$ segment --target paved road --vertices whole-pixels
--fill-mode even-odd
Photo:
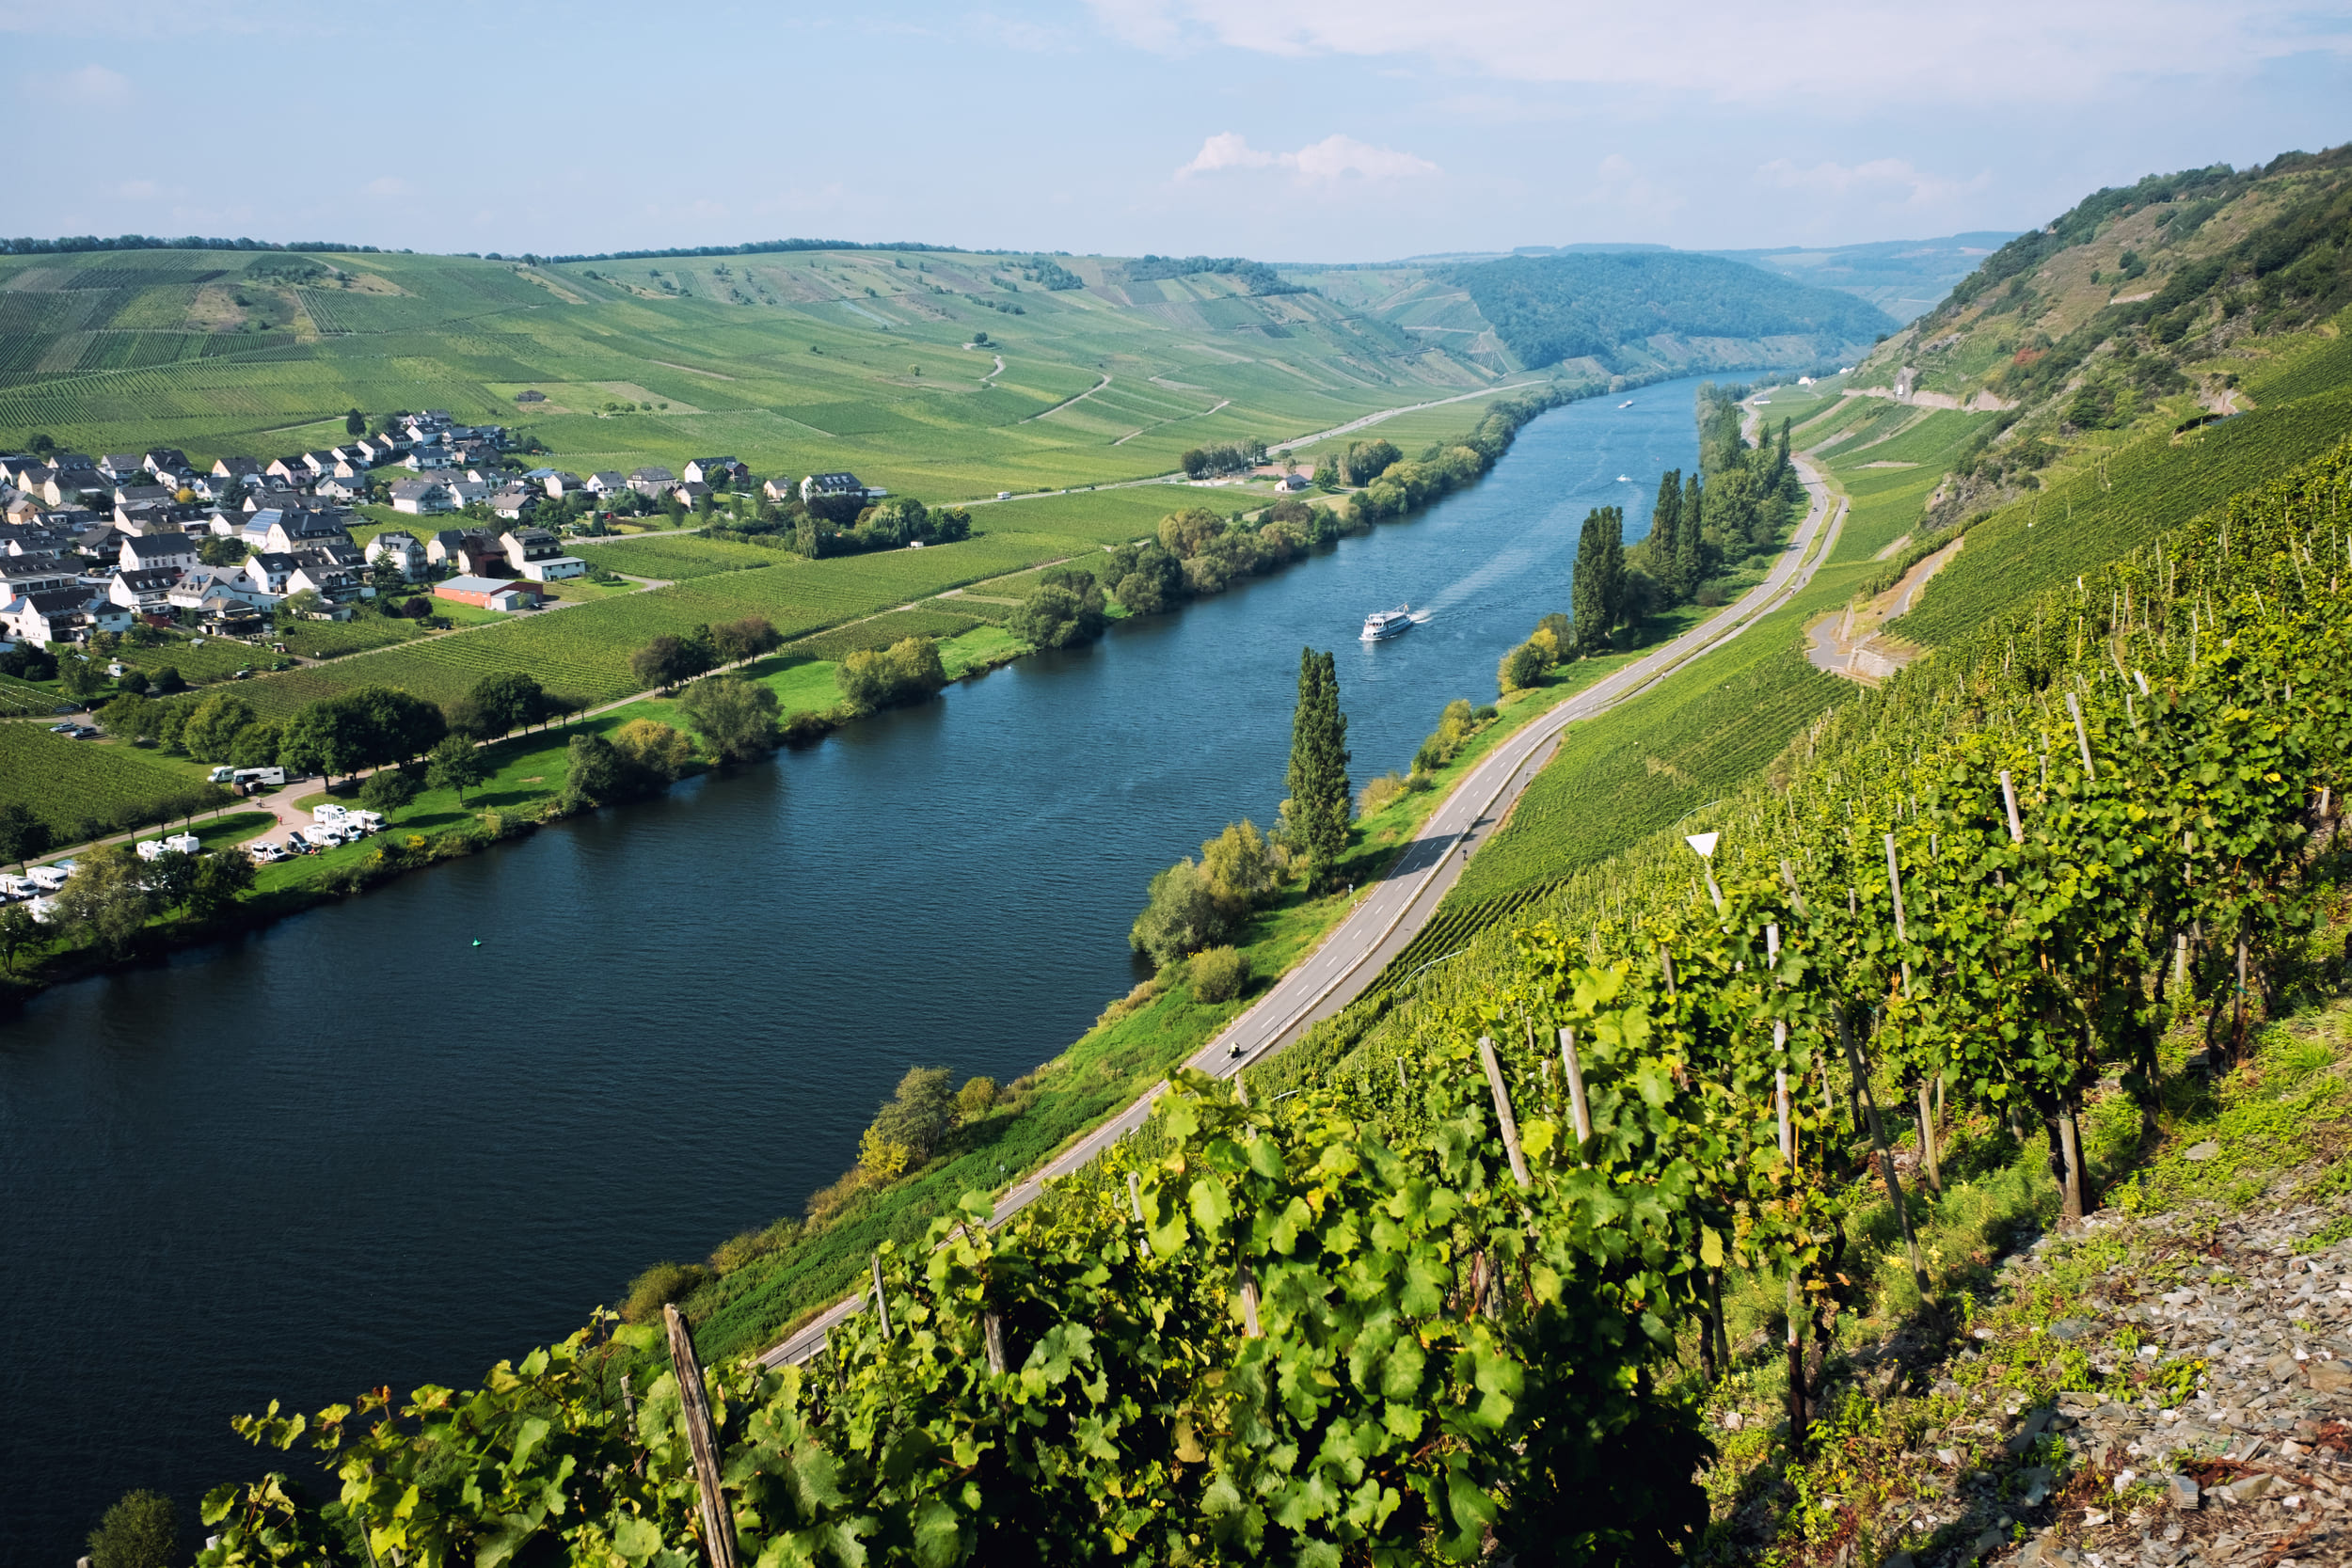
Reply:
[[[1184,1065],[1221,1078],[1277,1054],[1313,1023],[1353,1001],[1420,931],[1459,876],[1470,849],[1492,830],[1548,761],[1562,731],[1576,721],[1591,719],[1657,684],[1698,656],[1730,640],[1798,593],[1834,548],[1847,509],[1803,457],[1794,460],[1813,504],[1764,581],[1716,616],[1554,707],[1504,740],[1450,793],[1377,882],[1358,896],[1355,908],[1317,949]],[[1075,1172],[1146,1121],[1163,1083],[1010,1189],[996,1204],[998,1225],[1041,1196],[1045,1182]],[[822,1349],[826,1331],[864,1307],[865,1291],[832,1307],[760,1358],[767,1365],[805,1361]]]

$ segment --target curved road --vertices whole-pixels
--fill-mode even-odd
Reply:
[[[1424,926],[1460,873],[1473,845],[1494,827],[1549,759],[1552,745],[1570,723],[1590,719],[1647,689],[1699,656],[1724,643],[1787,602],[1808,582],[1834,546],[1847,510],[1807,461],[1794,459],[1813,504],[1764,580],[1716,616],[1555,706],[1504,740],[1458,784],[1352,911],[1309,957],[1281,977],[1270,990],[1184,1065],[1222,1079],[1273,1056],[1312,1024],[1353,1001]],[[996,1225],[1040,1196],[1046,1181],[1071,1175],[1145,1122],[1164,1082],[1009,1190],[996,1203]],[[864,1307],[866,1291],[833,1307],[759,1358],[769,1366],[805,1361],[821,1350],[829,1329]]]

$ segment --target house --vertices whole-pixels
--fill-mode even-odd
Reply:
[[[715,485],[724,483],[739,482],[749,477],[748,467],[731,456],[691,459],[686,466],[681,476],[685,481]]]
[[[465,536],[465,540],[448,559],[460,575],[501,578],[514,575],[507,556],[498,541],[486,533],[472,533]]]
[[[231,598],[249,609],[266,608],[275,598],[259,588],[242,569],[202,566],[184,572],[167,592],[165,599],[173,610],[201,610],[214,599]]]
[[[413,443],[400,436],[387,434],[364,437],[353,444],[353,449],[371,465],[382,466],[392,461]]]
[[[176,573],[199,565],[197,542],[184,532],[123,535],[119,547],[118,560],[121,569],[127,571],[169,568]]]
[[[536,584],[527,580],[501,579],[462,575],[436,584],[434,590],[435,597],[503,611],[538,608],[542,600],[542,592]]]
[[[313,592],[330,605],[342,606],[357,599],[374,597],[374,591],[356,567],[337,562],[328,551],[306,550],[294,558],[296,563],[286,578],[288,593]]]
[[[126,569],[116,574],[109,584],[107,597],[113,603],[137,613],[156,613],[169,611],[168,595],[184,575],[179,568],[164,567],[144,569]]]
[[[1295,472],[1279,476],[1274,483],[1279,490],[1293,493],[1304,491],[1311,487],[1311,481],[1310,476]]]
[[[401,530],[387,530],[374,535],[365,547],[365,560],[373,565],[397,570],[407,580],[416,580],[426,574],[429,564],[424,545],[412,534]]]
[[[566,497],[580,492],[583,487],[583,481],[578,475],[564,471],[548,470],[540,481],[543,490],[549,499],[562,500]]]
[[[99,458],[97,466],[103,476],[119,483],[134,475],[146,472],[141,456],[136,454],[103,454]]]
[[[330,475],[321,479],[313,488],[317,495],[341,501],[355,502],[366,499],[367,483],[364,477],[342,475]]]
[[[887,490],[864,484],[853,473],[840,471],[804,476],[799,487],[800,498],[804,503],[817,499],[880,499],[887,495]]]
[[[458,529],[441,531],[434,534],[426,544],[427,563],[436,567],[453,567],[457,558],[469,542],[479,538],[475,531]]]
[[[453,503],[460,507],[488,500],[492,486],[487,483],[465,479],[453,479],[444,483]]]
[[[313,475],[302,457],[276,459],[264,468],[262,477],[280,480],[289,487],[308,483]]]
[[[134,623],[134,612],[80,585],[32,594],[22,594],[0,606],[0,630],[35,644],[87,641],[94,632],[125,630]]]
[[[762,493],[770,501],[780,502],[787,501],[796,498],[799,492],[799,485],[788,478],[779,475],[769,479],[761,486]]]
[[[169,503],[175,499],[176,492],[173,487],[145,483],[152,477],[140,470],[135,470],[138,482],[124,481],[116,483],[111,491],[112,499],[119,504],[151,501]]]
[[[410,451],[405,459],[405,466],[413,471],[423,472],[443,470],[453,467],[456,457],[447,447],[419,445]]]
[[[330,542],[350,545],[350,535],[341,515],[321,510],[293,508],[278,510],[256,547],[275,552],[293,552]]]
[[[671,492],[683,504],[691,509],[707,502],[713,494],[711,486],[698,483],[687,482],[674,486]]]
[[[509,565],[521,576],[534,581],[556,581],[584,576],[589,569],[586,562],[564,553],[558,536],[544,529],[527,528],[509,531],[501,539]]]
[[[117,503],[113,513],[113,523],[124,532],[133,535],[184,531],[187,521],[168,500],[141,500]]]
[[[336,454],[330,451],[314,451],[303,453],[300,460],[311,479],[332,472],[338,460]],[[303,476],[296,475],[297,481]]]
[[[593,495],[610,498],[629,488],[628,477],[616,471],[596,471],[588,478],[583,486]]]
[[[495,515],[511,520],[519,520],[527,509],[535,504],[539,498],[536,492],[516,486],[500,490],[489,498],[489,506]]]
[[[58,551],[0,556],[0,601],[24,594],[52,592],[78,584],[81,561]]]
[[[407,515],[421,515],[453,510],[453,505],[446,486],[436,480],[420,478],[394,482],[391,487],[391,503],[394,510]]]
[[[287,583],[299,563],[290,553],[264,553],[251,556],[244,564],[244,573],[258,593],[273,596],[281,596],[290,592]]]
[[[517,404],[533,404],[544,403],[547,399],[545,393],[535,389],[527,388],[516,393],[514,399]]]
[[[177,607],[182,616],[192,616],[205,633],[228,636],[249,636],[258,633],[264,624],[262,610],[244,599],[229,594],[213,594],[205,597],[193,606]]]
[[[510,482],[508,470],[501,463],[469,459],[465,467],[464,478],[469,481],[497,487]]]
[[[344,449],[337,449],[331,472],[334,477],[345,479],[365,479],[371,466],[364,458]]]
[[[193,467],[183,451],[171,448],[157,448],[145,452],[141,465],[148,472],[159,475],[188,470]]]
[[[93,466],[82,467],[53,467],[31,490],[52,506],[62,506],[77,502],[86,496],[95,493],[102,494],[110,488],[106,479]]]
[[[628,486],[649,499],[658,498],[676,483],[676,476],[664,467],[651,466],[632,470],[628,477]]]
[[[210,472],[213,478],[242,483],[248,483],[263,474],[263,466],[259,460],[247,457],[222,457],[216,461]]]

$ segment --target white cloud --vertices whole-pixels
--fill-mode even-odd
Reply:
[[[1462,0],[1436,8],[1420,0],[1089,0],[1104,25],[1133,43],[1165,51],[1203,41],[1285,57],[1338,55],[1406,57],[1506,80],[1698,91],[1724,101],[1754,103],[1810,99],[1816,107],[1892,99],[1910,103],[2040,100],[2058,80],[2075,91],[2148,76],[2241,74],[2293,54],[2352,55],[2352,12],[2315,13],[2301,0],[2245,0],[2224,7],[2199,0],[2081,0],[2058,8],[2037,0],[1983,0],[1968,8],[1888,6],[1877,0],[1827,0],[1790,8],[1735,4],[1630,6],[1600,0]]]
[[[1844,198],[1856,198],[1879,204],[1924,208],[1937,206],[1985,190],[1992,183],[1989,170],[1963,182],[1921,171],[1906,160],[1883,158],[1848,166],[1827,161],[1804,168],[1784,158],[1758,166],[1757,180],[1769,184]]]
[[[1274,152],[1252,148],[1241,134],[1229,132],[1210,135],[1193,159],[1176,171],[1178,179],[1235,169],[1284,168],[1307,182],[1337,182],[1352,177],[1363,179],[1391,179],[1438,173],[1438,165],[1408,152],[1372,145],[1337,134],[1291,152]]]
[[[106,67],[93,63],[64,73],[59,82],[62,95],[72,101],[91,105],[111,106],[127,103],[131,96],[131,85],[127,77]]]

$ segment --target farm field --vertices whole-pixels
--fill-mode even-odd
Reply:
[[[640,540],[573,539],[566,547],[596,567],[625,575],[674,581],[723,572],[769,566],[791,558],[788,552],[741,543],[680,536],[668,536]]]
[[[453,257],[164,251],[0,259],[0,445],[43,431],[67,447],[95,451],[171,443],[203,462],[230,452],[272,453],[342,438],[341,411],[438,407],[464,420],[522,426],[547,445],[546,463],[586,473],[731,451],[763,473],[848,467],[897,492],[946,501],[1165,473],[1187,446],[1251,437],[1277,440],[1504,379],[1486,363],[1418,342],[1391,325],[1311,293],[1250,296],[1237,279],[1213,275],[1143,284],[1123,281],[1117,261],[1073,261],[1088,287],[1056,292],[1020,278],[1022,258],[846,250],[537,266]],[[964,347],[977,330],[993,340],[984,351]]]
[[[86,818],[108,819],[119,811],[202,787],[205,769],[199,765],[116,742],[72,740],[51,734],[37,721],[0,723],[0,806],[24,804],[47,822],[62,842]]]

